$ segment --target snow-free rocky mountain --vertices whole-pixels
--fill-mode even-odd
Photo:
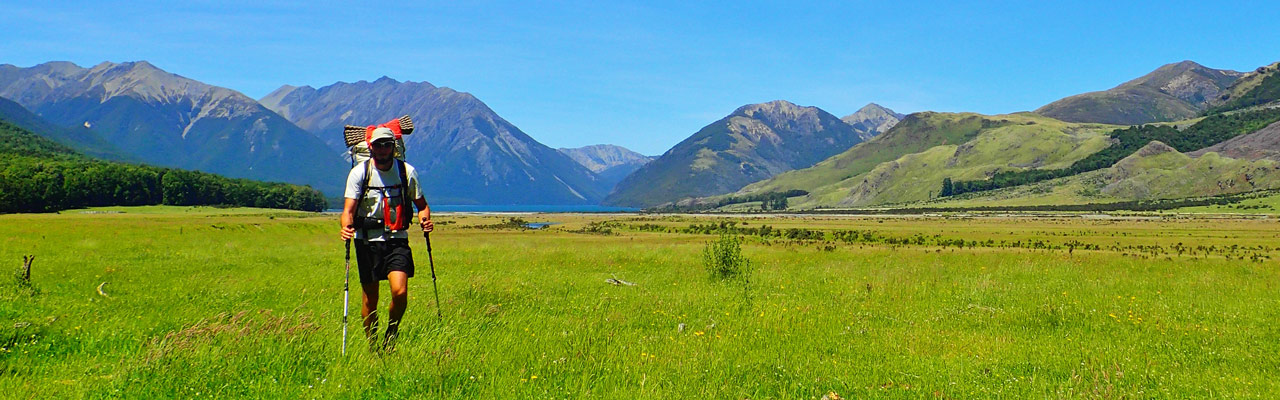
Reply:
[[[602,184],[610,190],[619,182],[628,175],[632,173],[657,157],[646,156],[617,145],[600,144],[576,148],[559,148],[558,151],[565,154],[575,161],[597,174]]]
[[[334,155],[344,151],[342,132],[344,125],[365,126],[384,122],[407,114],[414,119],[416,130],[405,138],[407,150],[406,160],[418,169],[431,201],[438,204],[597,204],[607,190],[592,172],[563,154],[538,142],[498,115],[480,100],[470,94],[422,82],[401,82],[385,77],[372,82],[338,83],[320,88],[284,86],[262,98],[261,103],[328,142]]]
[[[608,205],[648,207],[692,197],[708,196],[735,191],[745,185],[791,170],[808,167],[819,161],[845,150],[862,141],[867,132],[859,131],[833,115],[816,107],[802,107],[786,101],[779,101],[743,106],[727,116],[703,128],[662,155],[624,179],[604,201]]]
[[[906,116],[892,110],[874,103],[870,103],[854,113],[841,118],[841,120],[852,126],[861,133],[864,141],[889,130]]]
[[[1244,74],[1236,71],[1212,69],[1191,61],[1183,61],[1165,65],[1148,74],[1105,91],[1085,93],[1068,97],[1051,103],[1036,110],[1038,114],[1069,122],[1133,125],[1155,122],[1176,121],[1195,117],[1212,105],[1231,84]]]
[[[105,62],[87,69],[68,62],[50,62],[27,68],[0,64],[0,97],[11,99],[46,120],[64,127],[87,127],[130,157],[149,164],[197,170],[241,178],[308,184],[330,195],[339,194],[346,163],[317,138],[239,92],[206,84],[164,71],[145,61],[120,63]]]

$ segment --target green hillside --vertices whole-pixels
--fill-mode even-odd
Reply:
[[[1280,99],[1280,61],[1260,68],[1243,76],[1228,88],[1222,96],[1213,102],[1216,106],[1206,111],[1206,114],[1213,114],[1271,103]]]
[[[1280,188],[1280,163],[1268,160],[1251,161],[1228,158],[1213,152],[1194,159],[1161,142],[1151,142],[1146,146],[1110,167],[1077,175],[992,191],[975,193],[929,202],[928,206],[949,207],[1053,205],[1099,203],[1122,201],[1166,199],[1222,195],[1265,189]]]
[[[1260,109],[1251,111],[1220,114],[1179,124],[1151,124],[1114,130],[1109,135],[1114,145],[1073,163],[1068,168],[1003,171],[988,177],[968,180],[952,177],[953,182],[948,191],[946,182],[942,182],[944,196],[1009,187],[1073,175],[1108,167],[1154,140],[1163,142],[1182,152],[1189,152],[1205,148],[1242,135],[1257,131],[1280,120],[1280,109]],[[1186,126],[1182,130],[1177,126]]]
[[[1194,117],[1200,114],[1200,110],[1184,101],[1161,92],[1157,89],[1142,86],[1098,92],[1083,93],[1045,106],[1035,112],[1067,121],[1099,121],[1115,124],[1140,124],[1161,121],[1172,121]]]
[[[1107,147],[1109,143],[1105,133],[1112,127],[1099,125],[1081,126],[1028,114],[1001,116],[1017,123],[982,131],[977,137],[963,144],[937,146],[920,153],[910,154],[893,161],[879,165],[869,173],[847,180],[846,184],[817,191],[821,195],[825,191],[827,196],[809,204],[813,206],[856,206],[913,202],[926,200],[939,196],[943,178],[974,179],[988,177],[1001,172],[1035,170],[1053,170],[1065,168],[1073,163]]]
[[[7,121],[0,120],[0,157],[6,157],[22,156],[66,160],[80,160],[86,158],[68,146],[56,142],[31,132]]]
[[[122,161],[135,161],[135,157],[130,157],[99,135],[87,128],[70,128],[58,126],[36,115],[17,103],[5,98],[0,98],[0,120],[32,132],[39,132],[44,137],[67,147],[77,152],[95,158]]]
[[[805,190],[809,196],[791,199],[788,204],[794,208],[843,207],[922,201],[937,196],[943,178],[980,179],[999,172],[1032,169],[1060,169],[1108,146],[1105,133],[1115,128],[1109,125],[1068,123],[1028,113],[991,116],[968,113],[917,113],[909,116],[888,132],[810,168],[791,172],[747,187],[740,194]]]
[[[967,113],[956,114],[950,113],[922,112],[909,115],[887,132],[808,168],[786,172],[773,178],[746,186],[737,194],[747,194],[812,189],[837,183],[869,171],[877,165],[897,158],[903,155],[922,151],[937,145],[963,143],[973,138],[982,130],[1000,126],[1009,123],[985,118],[979,114]]]
[[[1263,109],[1221,114],[1182,123],[1150,125],[1117,129],[1113,126],[1071,124],[1028,113],[981,118],[1004,122],[999,126],[979,130],[972,139],[960,144],[947,144],[900,156],[833,184],[791,187],[809,192],[808,196],[790,199],[789,206],[800,209],[919,204],[928,207],[966,207],[1082,204],[1212,196],[1280,187],[1275,161],[1238,160],[1210,153],[1196,159],[1182,153],[1255,131],[1280,120],[1280,109]],[[815,173],[809,170],[802,170],[751,186],[778,191],[777,180]],[[957,197],[937,200],[946,180],[953,181]],[[984,183],[1002,189],[963,194]],[[952,128],[974,123],[948,122]],[[890,132],[905,136],[909,132]],[[877,139],[861,146],[871,146]]]

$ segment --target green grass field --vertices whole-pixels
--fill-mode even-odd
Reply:
[[[945,218],[524,215],[526,220],[562,223],[540,231],[480,227],[499,223],[508,216],[440,215],[432,238],[444,320],[436,321],[431,280],[421,236],[413,240],[419,275],[410,280],[410,303],[399,348],[389,355],[366,352],[358,326],[358,285],[353,285],[350,347],[344,358],[341,347],[343,244],[337,239],[336,216],[248,209],[150,207],[101,209],[40,215],[0,215],[0,265],[16,271],[24,254],[36,254],[30,286],[4,275],[0,282],[0,398],[125,398],[775,398],[816,399],[833,392],[844,398],[1275,398],[1280,389],[1280,228],[1276,217],[1220,219],[1199,218],[1105,219],[1069,217]],[[743,252],[755,268],[751,283],[711,281],[700,255],[713,234],[692,233],[723,222],[730,227],[781,230],[782,236],[744,235]],[[604,282],[614,276],[637,286],[615,286]]]

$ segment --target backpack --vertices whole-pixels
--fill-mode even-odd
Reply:
[[[366,215],[358,214],[354,222],[362,231],[364,238],[368,238],[367,229],[379,227],[392,232],[407,229],[411,222],[412,206],[408,198],[408,186],[407,171],[404,160],[405,149],[402,135],[411,134],[414,128],[410,117],[406,115],[383,124],[360,127],[348,125],[344,127],[344,138],[348,147],[353,169],[356,163],[364,163],[366,169],[365,178],[361,186],[358,202],[363,201],[370,189],[369,182],[374,171],[374,165],[371,155],[369,139],[374,129],[381,127],[389,128],[395,136],[396,148],[394,155],[399,172],[400,183],[394,186],[371,188],[382,190],[399,188],[401,202],[393,208],[387,196],[381,196],[383,213],[382,218],[370,218]]]

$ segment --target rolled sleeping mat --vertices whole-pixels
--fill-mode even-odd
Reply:
[[[407,114],[401,117],[380,125],[372,125],[364,127],[348,125],[344,127],[344,136],[345,144],[349,147],[354,146],[365,141],[372,130],[381,127],[386,127],[395,132],[397,137],[410,134],[414,131],[414,125],[411,119]]]
[[[401,160],[405,159],[405,147],[402,135],[412,134],[414,126],[409,116],[406,115],[380,125],[373,125],[365,127],[361,127],[348,125],[344,127],[344,139],[346,144],[350,149],[350,155],[355,163],[363,162],[371,157],[369,146],[366,140],[371,132],[378,127],[386,127],[396,133],[396,149],[394,157]]]

